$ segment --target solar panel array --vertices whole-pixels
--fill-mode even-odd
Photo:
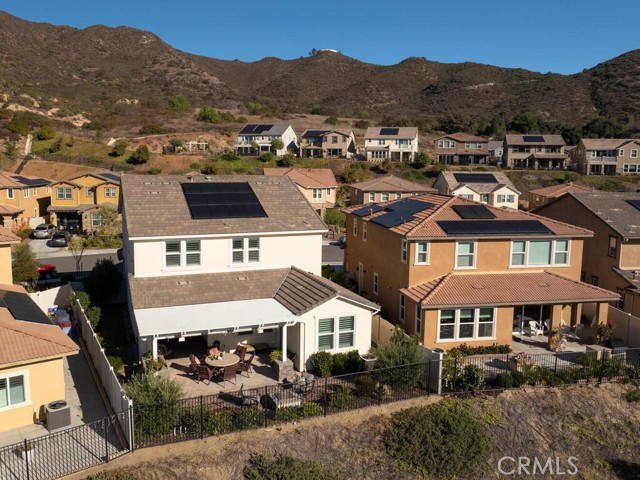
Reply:
[[[381,128],[380,131],[380,135],[397,135],[399,132],[399,128]]]
[[[496,183],[497,181],[494,175],[490,173],[453,173],[455,180],[459,183]]]
[[[193,219],[218,219],[241,218],[253,218],[268,217],[251,187],[248,183],[233,182],[231,183],[183,183],[182,187],[191,215]]]
[[[464,219],[489,219],[496,218],[495,214],[489,210],[486,206],[482,205],[456,205],[452,207],[459,216]]]
[[[304,137],[304,138],[313,137],[319,137],[324,135],[331,131],[329,130],[309,130],[305,132]]]
[[[42,324],[51,325],[52,323],[47,316],[28,295],[29,294],[16,292],[0,290],[0,306],[8,309],[11,313],[13,317],[19,320]]]
[[[376,213],[385,209],[385,208],[386,207],[375,204],[371,204],[353,211],[352,213],[357,216],[360,217],[366,216],[371,214]]]
[[[100,173],[99,175],[106,178],[116,182],[119,183],[120,181],[120,176],[116,174],[110,173]]]
[[[12,178],[17,181],[20,182],[25,185],[29,186],[33,186],[44,185],[49,183],[49,181],[43,178],[41,178],[31,179],[23,176],[17,175],[12,175]]]
[[[389,228],[411,221],[415,219],[414,214],[418,212],[426,210],[434,206],[434,204],[411,199],[403,199],[388,205],[386,205],[382,211],[387,212],[384,214],[376,217],[371,220],[372,222]]]
[[[543,136],[535,135],[526,135],[524,136],[523,137],[523,141],[526,142],[533,142],[537,143],[540,142],[544,142],[544,138]]]
[[[637,209],[639,209],[640,211],[640,200],[627,200],[628,203]]]
[[[437,221],[438,225],[449,235],[453,236],[460,235],[530,235],[534,234],[543,235],[549,235],[554,233],[538,220],[462,220],[460,221]]]
[[[240,132],[240,134],[260,134],[271,129],[274,126],[271,124],[251,124],[245,126]]]

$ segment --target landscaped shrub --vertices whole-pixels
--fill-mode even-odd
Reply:
[[[288,407],[281,407],[276,409],[274,416],[274,420],[277,422],[287,422],[295,420],[299,418],[301,413],[299,407],[290,406]]]
[[[272,161],[276,159],[276,157],[273,153],[269,152],[265,152],[258,157],[259,160],[266,163]]]
[[[234,430],[234,420],[232,414],[225,412],[214,412],[207,409],[203,420],[203,429],[206,434],[211,435],[218,435],[230,432]]]
[[[353,395],[350,387],[343,385],[340,389],[333,393],[329,394],[329,404],[330,408],[337,409],[345,409],[349,407],[353,399]]]
[[[356,373],[364,371],[364,360],[362,359],[358,350],[352,350],[346,353],[346,359],[344,369],[344,373]]]
[[[370,375],[362,375],[355,378],[356,394],[360,396],[369,396],[373,394],[376,390],[376,382],[374,378]]]
[[[246,480],[338,480],[338,477],[332,475],[324,471],[324,468],[318,463],[311,461],[288,456],[269,457],[264,455],[259,455],[251,458],[249,464],[243,469],[243,475]]]
[[[117,375],[123,367],[124,365],[123,359],[121,357],[112,355],[107,357],[107,359],[109,363]]]
[[[491,346],[487,346],[473,347],[464,343],[461,345],[448,350],[448,354],[455,354],[459,353],[463,356],[479,355],[490,354],[507,354],[512,352],[511,346],[507,345],[499,345],[495,344]]]
[[[241,157],[238,156],[232,153],[226,153],[218,157],[222,160],[229,161],[235,161],[240,160]]]
[[[636,388],[626,393],[625,398],[628,402],[633,402],[631,403],[640,402],[640,388]]]
[[[34,229],[26,227],[21,229],[16,232],[16,235],[23,240],[27,238],[30,238],[33,233]]]
[[[512,388],[515,386],[513,376],[509,373],[498,373],[496,376],[496,380],[495,382],[497,387],[503,388],[507,389]]]
[[[74,305],[78,301],[85,312],[89,308],[91,301],[89,296],[86,292],[78,291],[70,295],[68,299],[68,304],[70,307]]]
[[[462,374],[460,385],[461,388],[468,391],[475,392],[481,391],[484,387],[484,372],[481,367],[472,364],[464,367]]]
[[[377,358],[375,366],[378,368],[388,369],[380,373],[380,381],[385,384],[390,385],[394,390],[399,391],[405,390],[418,386],[424,375],[424,363],[426,359],[426,352],[418,342],[417,336],[407,337],[401,328],[396,328],[388,344],[380,346],[374,350],[374,354]],[[398,366],[407,366],[401,369],[391,368]]]
[[[94,331],[101,318],[101,308],[96,306],[92,306],[85,310],[85,314]]]
[[[250,408],[243,408],[233,416],[233,423],[236,429],[247,429],[252,428],[259,427],[264,425],[264,413],[257,408],[252,407]]]
[[[315,353],[311,355],[309,359],[314,370],[316,374],[322,377],[327,377],[331,376],[332,369],[333,365],[333,360],[332,356],[329,352],[321,351]]]
[[[476,411],[472,402],[467,401],[447,399],[426,407],[409,409],[398,412],[392,416],[391,423],[384,434],[383,439],[387,451],[398,463],[401,468],[419,473],[426,477],[451,478],[460,475],[470,475],[476,472],[483,464],[489,451],[489,442],[484,425]]]
[[[104,471],[96,474],[88,476],[85,480],[141,480],[141,478],[133,474],[116,472],[112,471]]]
[[[125,391],[134,404],[134,421],[136,438],[140,440],[153,435],[162,435],[170,433],[179,422],[181,411],[178,404],[183,395],[182,386],[176,381],[162,376],[137,374],[132,376],[130,382],[125,385]]]
[[[97,261],[84,282],[86,290],[93,302],[100,304],[118,295],[120,291],[122,283],[122,275],[111,258],[105,258]]]
[[[323,415],[324,411],[323,407],[317,403],[313,402],[309,402],[304,404],[302,408],[301,416],[306,417],[316,416]]]
[[[331,371],[332,375],[340,375],[345,373],[345,367],[347,359],[346,353],[339,352],[332,355],[332,366]]]
[[[626,370],[624,364],[619,360],[615,358],[611,358],[603,361],[600,368],[600,376],[604,378],[623,376],[626,374]]]
[[[270,352],[269,357],[270,362],[273,362],[277,360],[282,360],[282,351],[279,349],[274,349]]]

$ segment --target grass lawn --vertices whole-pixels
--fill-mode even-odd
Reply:
[[[107,157],[113,148],[104,144],[89,140],[74,137],[71,147],[68,143],[70,137],[64,136],[61,148],[56,154],[64,156],[75,157],[89,157],[93,156],[100,157]],[[48,153],[49,150],[56,141],[58,137],[48,140],[33,140],[32,151],[36,154],[41,154]]]

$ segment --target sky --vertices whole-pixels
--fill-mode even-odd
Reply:
[[[365,62],[383,65],[395,64],[408,57],[421,57],[444,63],[472,62],[537,71],[572,74],[640,47],[638,24],[640,0],[393,0],[325,0],[321,1],[289,0],[254,1],[182,0],[0,0],[0,9],[26,20],[83,28],[97,24],[112,26],[124,25],[150,31],[172,46],[189,53],[230,60],[255,61],[265,57],[291,59],[307,56],[312,49],[335,49],[348,56]]]

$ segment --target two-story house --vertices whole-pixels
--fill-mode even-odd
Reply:
[[[5,172],[0,172],[0,225],[13,230],[26,226],[34,227],[38,224],[45,222],[45,217],[50,201],[50,191],[48,186],[50,182],[48,179]]]
[[[640,139],[592,139],[584,138],[578,144],[573,153],[573,157],[579,172],[588,175],[636,175],[640,174]]]
[[[371,315],[379,309],[374,303],[321,277],[322,238],[327,228],[289,177],[255,176],[145,176],[128,174],[122,176],[124,257],[131,319],[141,355],[151,350],[156,356],[158,342],[167,339],[205,338],[209,346],[217,340],[231,349],[240,341],[266,344],[296,353],[295,366],[304,369],[309,356],[316,351],[344,352],[355,349],[365,352],[371,347]]]
[[[636,316],[640,316],[640,192],[570,192],[540,207],[535,211],[540,215],[562,221],[568,221],[594,232],[594,236],[585,240],[582,267],[582,280],[620,294],[617,307]]]
[[[568,168],[568,156],[565,152],[566,143],[561,135],[541,135],[535,134],[517,135],[506,135],[504,142],[503,157],[503,167],[507,168],[524,169],[556,170]]]
[[[264,168],[263,173],[267,176],[286,176],[293,180],[305,198],[319,215],[324,218],[327,208],[334,208],[336,203],[336,199],[338,184],[331,169],[297,168]]]
[[[389,159],[393,161],[397,161],[410,162],[416,159],[418,152],[418,129],[414,127],[368,127],[365,133],[365,137],[364,150],[367,161],[380,162]]]
[[[496,164],[501,163],[503,155],[504,147],[504,142],[496,140],[490,140],[488,143],[488,157],[490,162],[496,162]]]
[[[552,332],[564,323],[575,327],[581,320],[584,302],[597,303],[595,321],[606,322],[609,302],[618,298],[616,294],[580,281],[583,241],[593,235],[589,230],[517,210],[490,207],[458,197],[428,194],[398,201],[347,208],[347,241],[344,260],[345,270],[356,282],[361,293],[379,303],[388,319],[402,326],[409,333],[417,335],[425,346],[447,349],[465,343],[473,345],[511,344],[513,332],[524,332],[530,328],[530,321],[546,322]]]
[[[239,132],[234,148],[237,155],[259,155],[267,152],[271,152],[279,156],[283,155],[289,152],[297,153],[299,149],[296,135],[291,125],[287,124],[246,124]],[[274,148],[273,144],[274,140],[278,140],[282,142],[282,148]]]
[[[437,191],[433,188],[390,175],[374,178],[365,181],[349,185],[350,195],[350,205],[356,205],[400,199],[412,196],[420,195],[426,193],[433,193]]]
[[[529,209],[535,209],[567,193],[595,192],[598,190],[588,186],[570,182],[562,184],[554,185],[532,190],[528,192],[528,205]]]
[[[341,158],[352,159],[355,155],[357,150],[355,138],[353,131],[346,132],[334,130],[306,130],[303,134],[300,141],[300,155],[304,158]]]
[[[12,269],[12,262],[11,249],[12,245],[19,244],[21,240],[7,228],[0,226],[0,284],[13,284]]]
[[[453,195],[487,204],[494,207],[504,207],[516,209],[518,208],[520,192],[515,187],[504,173],[500,172],[457,172],[446,171],[441,172],[434,185],[439,193]]]
[[[437,162],[443,164],[454,165],[486,164],[489,155],[488,148],[488,138],[471,135],[461,132],[450,134],[439,137],[434,140],[435,153]]]
[[[90,232],[101,228],[101,220],[98,209],[103,206],[120,210],[120,176],[109,172],[83,174],[66,180],[50,183],[51,195],[51,204],[48,208],[51,218],[51,223],[63,229],[65,228],[69,221],[79,222],[81,231]]]

